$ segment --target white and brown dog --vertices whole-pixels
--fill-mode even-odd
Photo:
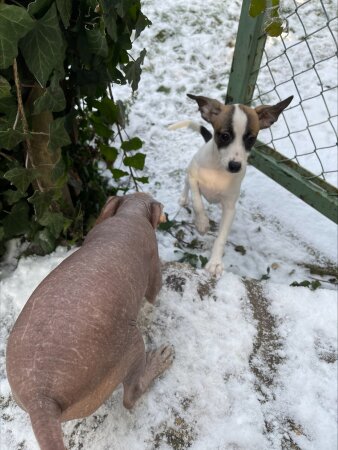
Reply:
[[[218,235],[214,243],[210,259],[205,268],[212,274],[218,275],[222,273],[224,266],[222,260],[224,249],[233,220],[235,212],[235,206],[239,196],[241,183],[245,175],[248,157],[251,149],[255,143],[259,130],[270,127],[278,118],[282,111],[289,105],[293,98],[292,96],[272,106],[264,105],[253,108],[240,104],[226,105],[216,100],[205,97],[188,94],[190,98],[196,100],[203,118],[212,125],[214,131],[213,135],[204,127],[192,121],[183,121],[170,126],[171,130],[188,127],[201,133],[207,143],[196,153],[188,167],[184,190],[180,199],[180,206],[187,206],[189,189],[191,190],[192,202],[195,215],[196,228],[200,234],[205,234],[209,228],[209,221],[202,202],[202,196],[210,203],[220,203],[222,208],[222,216]]]

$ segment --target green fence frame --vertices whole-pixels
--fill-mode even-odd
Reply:
[[[275,150],[257,141],[256,146],[252,149],[249,161],[255,167],[334,222],[338,224],[338,189],[328,183],[284,156]],[[230,75],[226,99],[226,103],[237,103],[250,104],[253,96],[267,36],[263,32],[264,15],[262,14],[256,18],[249,17],[250,0],[243,0],[241,13],[232,65]]]

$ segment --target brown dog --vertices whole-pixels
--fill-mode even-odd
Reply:
[[[161,277],[155,229],[161,219],[162,205],[146,194],[137,193],[120,197],[113,197],[108,200],[97,221],[81,248],[66,259],[43,280],[33,293],[18,318],[9,338],[7,350],[7,373],[14,396],[19,405],[29,413],[36,437],[42,450],[65,450],[60,422],[86,416],[94,412],[110,395],[119,384],[123,382],[124,392],[123,405],[129,409],[145,391],[153,379],[169,367],[173,359],[173,350],[171,346],[165,346],[146,354],[142,337],[136,325],[136,321],[143,297],[153,304],[161,286]]]

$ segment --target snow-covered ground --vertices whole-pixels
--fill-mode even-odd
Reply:
[[[122,407],[122,390],[118,389],[96,413],[87,419],[69,422],[63,426],[67,446],[72,449],[105,450],[169,450],[277,450],[281,449],[336,450],[337,439],[337,298],[332,279],[336,277],[337,245],[337,230],[335,225],[252,167],[247,171],[224,258],[225,272],[219,280],[211,279],[202,269],[175,262],[189,253],[209,257],[215,231],[202,238],[194,231],[192,215],[185,209],[179,210],[177,202],[183,183],[185,167],[203,140],[188,129],[170,133],[166,128],[170,123],[187,118],[199,119],[196,104],[185,97],[188,92],[221,99],[225,96],[240,10],[241,1],[207,0],[166,0],[146,0],[143,8],[154,24],[139,39],[135,48],[147,47],[148,53],[138,93],[131,102],[128,133],[142,138],[147,156],[146,163],[150,184],[143,187],[163,203],[170,219],[175,218],[177,227],[170,230],[171,234],[158,231],[160,255],[164,263],[164,286],[156,306],[144,305],[139,322],[148,347],[170,342],[176,347],[176,357],[172,367],[146,393],[131,413]],[[70,252],[60,247],[50,256],[22,258],[16,269],[6,273],[1,285],[1,370],[0,374],[1,450],[38,449],[27,415],[17,407],[11,396],[4,368],[4,352],[8,334],[19,312],[35,287]],[[322,285],[314,291],[304,287],[290,287],[291,282],[312,281],[320,279]],[[324,71],[328,82],[336,83],[336,68],[333,64]],[[217,206],[207,206],[210,216],[217,224],[221,215]],[[127,88],[115,89],[115,96],[126,99],[131,95]],[[302,32],[296,30],[289,38],[300,39]],[[334,2],[326,0],[327,7],[334,11]],[[326,163],[337,164],[333,157]],[[315,9],[312,21],[318,20]],[[326,51],[324,42],[319,51]]]

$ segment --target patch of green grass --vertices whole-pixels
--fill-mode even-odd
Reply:
[[[167,94],[169,94],[171,92],[171,88],[161,85],[157,90],[157,92],[161,92]]]

